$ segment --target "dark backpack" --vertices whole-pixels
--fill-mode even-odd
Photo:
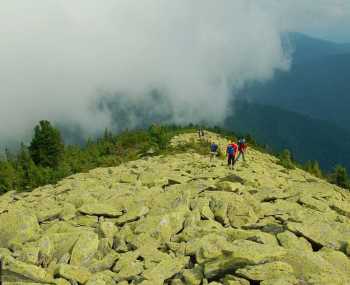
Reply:
[[[212,144],[211,146],[211,150],[212,152],[216,152],[218,148],[218,145],[216,144]]]
[[[227,149],[227,153],[231,155],[235,154],[234,153],[234,149],[232,145],[228,145]]]

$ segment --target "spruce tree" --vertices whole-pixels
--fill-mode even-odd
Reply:
[[[350,179],[347,173],[347,172],[346,168],[341,165],[336,165],[335,169],[334,167],[334,171],[331,175],[331,182],[341,187],[345,188],[349,188],[350,186]]]
[[[322,178],[323,176],[322,170],[320,168],[318,161],[307,161],[305,165],[304,164],[304,169],[308,172],[316,176],[317,177]]]
[[[291,152],[287,149],[284,149],[279,156],[279,164],[288,169],[295,169],[295,165],[293,161],[293,157]]]
[[[150,126],[149,131],[150,136],[153,143],[158,146],[158,148],[162,150],[166,149],[169,141],[169,138],[164,127],[161,126],[156,124],[152,124],[154,125]]]
[[[29,148],[30,154],[35,164],[45,167],[57,168],[58,165],[63,155],[64,146],[59,130],[53,127],[49,121],[43,120],[34,128],[34,135]]]
[[[0,161],[0,194],[16,189],[17,174],[16,171],[11,162],[10,162],[6,160],[4,161]]]

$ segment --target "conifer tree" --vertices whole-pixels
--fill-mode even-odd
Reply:
[[[317,177],[322,178],[323,176],[322,172],[319,165],[318,161],[307,161],[304,167],[305,170],[310,173],[316,176]]]
[[[45,167],[57,168],[58,165],[62,157],[64,149],[64,146],[59,130],[53,127],[49,121],[43,120],[34,128],[34,135],[29,148],[30,153],[31,157],[36,164]]]
[[[288,169],[295,169],[295,165],[293,161],[293,157],[291,152],[287,149],[284,149],[279,156],[279,164]]]
[[[161,126],[156,124],[154,124],[149,128],[149,132],[152,142],[155,144],[162,150],[166,149],[168,144],[169,138],[164,127]]]
[[[10,161],[4,160],[6,161],[0,161],[0,194],[3,193],[13,190],[16,190],[16,181],[17,176],[16,169],[15,169]]]
[[[346,188],[350,188],[350,179],[347,172],[346,168],[341,165],[336,165],[332,174],[331,175],[331,182],[341,187]]]

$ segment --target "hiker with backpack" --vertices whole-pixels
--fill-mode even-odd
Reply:
[[[245,153],[247,146],[246,142],[244,138],[242,138],[238,140],[238,155],[236,161],[238,161],[240,157],[241,155],[242,157],[244,162],[245,160]]]
[[[218,149],[218,145],[214,142],[212,142],[210,146],[210,161],[215,160],[215,156],[216,157],[218,153],[217,154]]]
[[[234,140],[231,140],[230,144],[228,144],[226,151],[228,162],[228,166],[231,168],[229,169],[233,169],[235,162],[235,158],[238,148],[237,144],[232,141]]]

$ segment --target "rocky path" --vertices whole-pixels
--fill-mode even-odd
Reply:
[[[209,163],[209,158],[193,153],[187,153],[170,156],[148,158],[128,163],[116,168],[102,168],[69,177],[54,186],[41,187],[30,193],[8,193],[0,197],[0,255],[3,259],[6,278],[5,284],[86,284],[90,285],[131,284],[153,285],[162,284],[180,285],[184,284],[195,285],[207,284],[244,285],[254,284],[269,285],[298,285],[302,284],[323,285],[350,285],[350,195],[346,191],[316,178],[298,169],[288,171],[277,164],[274,157],[249,149],[246,163],[239,162],[233,171],[228,169],[225,162],[220,159]],[[172,145],[197,140],[197,134],[184,134],[173,139]],[[211,133],[207,133],[207,139],[217,141],[224,151],[227,141]]]

